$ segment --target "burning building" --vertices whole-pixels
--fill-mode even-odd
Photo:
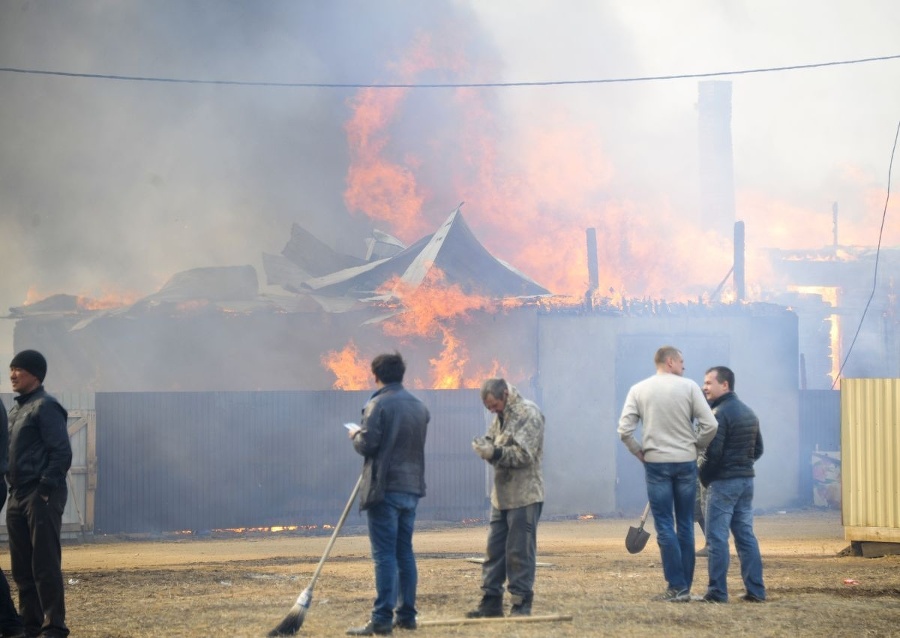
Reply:
[[[645,499],[641,469],[618,441],[614,427],[628,386],[653,372],[653,352],[668,342],[684,350],[689,376],[700,382],[707,366],[725,363],[740,371],[740,393],[759,410],[770,453],[764,457],[757,493],[760,507],[783,505],[797,499],[797,428],[779,425],[797,423],[798,315],[783,307],[764,303],[715,304],[613,299],[594,294],[591,303],[558,297],[511,266],[496,259],[476,240],[458,207],[435,232],[408,246],[384,233],[370,239],[368,259],[359,261],[338,254],[298,227],[280,255],[265,256],[268,282],[283,287],[280,294],[260,293],[255,271],[251,266],[199,269],[177,274],[158,292],[123,308],[94,310],[82,300],[62,295],[13,310],[16,343],[41,349],[54,362],[51,386],[69,391],[135,392],[365,389],[370,386],[368,361],[382,350],[399,348],[410,363],[408,385],[419,388],[476,388],[486,376],[502,374],[539,402],[547,416],[546,465],[548,514],[638,510]]]

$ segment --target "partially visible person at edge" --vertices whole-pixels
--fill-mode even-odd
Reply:
[[[675,347],[665,346],[658,349],[655,355],[656,374],[636,384],[629,389],[619,420],[618,432],[623,443],[644,465],[648,496],[656,530],[667,590],[656,599],[672,602],[689,602],[695,564],[694,511],[698,481],[697,457],[715,436],[717,423],[697,383],[683,376],[684,364],[682,353]],[[636,440],[634,436],[638,423],[642,423],[642,441]]]
[[[527,616],[531,615],[536,566],[536,533],[544,498],[542,463],[544,417],[537,405],[521,396],[516,388],[501,378],[490,378],[483,383],[481,391],[482,402],[487,410],[495,415],[485,436],[474,438],[472,445],[476,453],[494,468],[494,477],[491,499],[491,510],[486,552],[482,570],[482,598],[477,608],[466,614],[471,618],[504,616],[503,595],[505,582],[511,598],[510,616]]]
[[[0,569],[0,637],[5,638],[20,638],[25,636],[22,620],[17,611],[16,606],[12,598],[9,583],[4,573]],[[9,468],[8,455],[8,443],[9,439],[7,414],[5,406],[0,400],[0,471],[5,479]],[[5,503],[7,498],[7,491],[3,490],[0,499],[0,510]]]
[[[705,510],[706,508],[706,488],[699,481],[699,476],[698,481],[697,492],[695,500],[694,513],[695,520],[700,528],[704,543],[703,547],[695,552],[695,557],[708,557],[708,548],[706,540]],[[703,462],[702,454],[698,459],[698,472]]]
[[[369,622],[365,626],[349,629],[347,635],[390,635],[393,628],[417,629],[416,595],[418,575],[412,540],[418,502],[426,493],[424,448],[430,415],[425,405],[405,389],[402,383],[406,368],[400,353],[376,355],[371,364],[377,388],[363,409],[360,427],[349,432],[354,449],[365,458],[359,494],[361,510],[367,513],[368,530],[375,570],[376,597]]]
[[[723,603],[728,601],[726,578],[729,566],[729,529],[733,535],[741,567],[741,575],[746,591],[742,597],[744,601],[763,602],[766,598],[760,550],[753,529],[752,503],[754,486],[754,463],[763,455],[763,442],[757,416],[734,392],[735,378],[733,371],[723,365],[708,369],[704,380],[703,391],[718,421],[718,431],[705,453],[705,460],[700,468],[700,481],[707,487],[706,520],[709,583],[703,601]]]
[[[19,592],[19,610],[27,636],[39,636],[43,638],[62,638],[70,634],[65,622],[64,588],[61,567],[61,532],[62,518],[68,495],[66,477],[72,461],[72,452],[67,429],[67,412],[43,387],[48,365],[42,354],[34,350],[25,350],[15,355],[10,364],[10,377],[12,388],[18,395],[9,413],[9,469],[6,476],[9,487],[6,519],[13,578]]]

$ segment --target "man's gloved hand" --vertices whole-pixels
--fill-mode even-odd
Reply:
[[[489,461],[492,459],[495,453],[495,448],[491,441],[484,437],[475,437],[472,442],[472,448],[482,459]]]

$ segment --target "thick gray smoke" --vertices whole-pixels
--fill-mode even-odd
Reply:
[[[0,72],[0,194],[0,235],[3,239],[0,305],[4,309],[55,294],[144,296],[156,291],[174,272],[201,266],[253,264],[262,275],[261,252],[279,252],[290,236],[291,223],[298,222],[330,245],[350,253],[363,254],[369,219],[351,216],[342,202],[348,161],[345,131],[350,90],[242,87],[179,83],[130,82]],[[420,29],[465,11],[451,3],[245,2],[63,3],[18,0],[0,5],[0,67],[182,79],[290,82],[372,82],[384,78],[386,61]],[[12,321],[4,321],[0,352],[10,353]]]
[[[295,221],[338,250],[358,254],[371,221],[344,204],[350,159],[346,129],[354,90],[248,87],[182,83],[132,82],[0,72],[0,235],[4,241],[0,310],[55,293],[142,296],[155,292],[174,272],[201,266],[252,264],[261,272],[260,254],[280,251]],[[499,2],[178,2],[128,3],[13,0],[0,4],[0,67],[181,79],[346,83],[397,81],[415,40],[431,38],[433,50],[452,39],[461,62],[444,57],[430,74],[411,75],[412,81],[526,81],[612,78],[761,67],[892,54],[900,21],[898,5],[884,0],[860,8],[822,7],[810,0],[783,6],[696,0],[678,5],[599,7],[593,3]],[[499,243],[508,217],[524,219],[535,239],[555,232],[579,235],[588,224],[611,230],[631,246],[601,245],[601,261],[617,250],[622,262],[653,261],[657,271],[667,271],[648,231],[661,229],[668,244],[676,234],[682,279],[712,290],[730,266],[728,253],[695,228],[698,194],[695,80],[479,91],[477,103],[493,123],[484,140],[462,139],[458,95],[427,90],[408,97],[405,112],[390,124],[392,160],[414,169],[429,232],[464,198],[470,223],[497,256],[514,262],[517,251]],[[737,217],[747,220],[748,253],[770,246],[813,248],[832,243],[832,202],[841,201],[840,243],[871,245],[876,241],[888,154],[900,90],[889,78],[897,61],[829,69],[732,77]],[[641,296],[652,281],[639,267],[620,283]],[[484,141],[495,148],[494,164],[468,162]],[[10,351],[11,322],[0,324],[0,352]],[[695,260],[698,240],[707,246],[708,263]],[[559,282],[528,272],[557,291]],[[768,275],[751,265],[747,279]]]

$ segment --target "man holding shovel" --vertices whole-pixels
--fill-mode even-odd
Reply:
[[[705,449],[716,433],[717,422],[699,386],[694,381],[684,378],[684,361],[681,352],[672,346],[663,346],[655,354],[656,374],[632,386],[628,392],[618,425],[618,432],[623,443],[644,465],[649,503],[653,515],[667,588],[658,599],[671,602],[689,602],[695,563],[694,528],[694,509],[698,479],[697,460],[699,452]],[[639,443],[633,435],[640,421],[643,426],[642,439]]]
[[[494,481],[491,496],[491,515],[486,554],[482,570],[482,598],[477,608],[467,613],[469,618],[504,617],[503,599],[504,585],[507,581],[512,604],[510,616],[531,616],[536,565],[536,531],[543,504],[542,453],[545,418],[536,404],[522,397],[516,389],[501,378],[491,378],[482,383],[481,396],[485,408],[495,415],[486,435],[472,440],[473,450],[494,468]]]
[[[424,448],[430,415],[425,405],[402,386],[406,366],[399,353],[377,355],[370,365],[378,388],[365,405],[360,426],[348,432],[355,450],[365,458],[359,491],[360,509],[366,511],[371,549],[375,567],[376,597],[369,622],[365,626],[349,629],[346,634],[359,636],[392,634],[392,628],[417,629],[416,615],[417,566],[412,541],[418,499],[425,495],[424,466]]]

